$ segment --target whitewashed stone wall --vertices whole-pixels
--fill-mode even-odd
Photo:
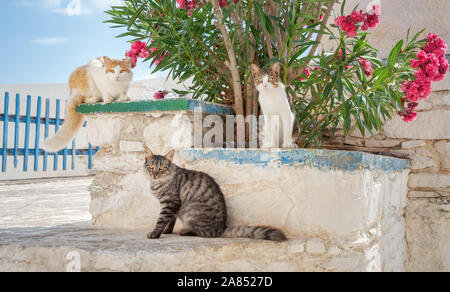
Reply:
[[[333,142],[338,145],[351,145],[365,148],[380,148],[380,152],[389,152],[395,156],[410,158],[412,171],[408,181],[409,190],[408,194],[409,198],[405,216],[407,225],[406,235],[408,246],[408,260],[407,271],[450,271],[450,164],[450,79],[448,75],[443,81],[434,83],[432,96],[425,100],[420,100],[418,119],[411,123],[405,123],[398,116],[385,126],[382,133],[378,133],[375,137],[362,137],[357,133],[345,137],[341,136],[336,137]],[[413,33],[425,28],[424,37],[431,32],[435,32],[450,44],[450,20],[448,13],[450,6],[450,1],[444,0],[380,0],[381,8],[380,24],[371,31],[368,42],[380,50],[379,57],[386,58],[395,43],[406,36],[409,27]],[[372,0],[347,0],[347,14],[356,4],[360,4],[360,9],[364,9]],[[325,40],[325,47],[330,48],[334,46],[333,41]],[[390,151],[383,148],[393,148]]]
[[[409,271],[450,271],[450,153],[450,91],[435,91],[430,98],[421,101],[418,113],[418,119],[411,123],[405,123],[398,117],[386,124],[382,133],[378,133],[373,137],[363,137],[358,133],[345,137],[338,137],[333,140],[343,144],[364,147],[372,147],[371,151],[375,151],[378,146],[382,152],[384,147],[392,147],[391,154],[400,157],[409,158],[411,162],[411,172],[408,183],[409,190],[408,195],[409,199],[405,216],[407,224],[406,236],[408,244],[408,263],[407,267]]]
[[[179,166],[206,172],[216,179],[225,194],[229,215],[229,225],[271,225],[282,229],[293,241],[288,244],[288,249],[300,249],[299,253],[307,253],[310,262],[326,271],[403,271],[406,255],[404,209],[406,202],[408,171],[404,160],[361,153],[330,152],[313,150],[277,151],[218,149],[193,150],[192,130],[193,126],[191,112],[171,112],[94,114],[90,116],[87,130],[90,141],[102,149],[96,156],[95,167],[97,174],[90,189],[92,222],[96,228],[145,229],[149,231],[154,227],[160,211],[159,203],[151,194],[149,181],[144,169],[144,146],[150,147],[155,153],[164,154],[172,148],[174,137],[181,132],[186,134],[181,139],[183,143],[174,160]],[[109,125],[100,129],[96,124]],[[288,265],[291,261],[285,260],[283,264]],[[181,228],[178,222],[175,232]],[[178,122],[172,123],[176,115]]]

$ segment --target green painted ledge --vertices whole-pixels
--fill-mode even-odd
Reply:
[[[233,115],[234,113],[232,107],[218,104],[194,100],[178,98],[179,99],[169,99],[145,101],[123,102],[104,104],[85,104],[81,105],[77,108],[77,112],[84,114],[109,113],[143,112],[158,111],[192,111],[198,107],[202,107],[202,112],[206,113],[228,115]]]

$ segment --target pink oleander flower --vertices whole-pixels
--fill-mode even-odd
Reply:
[[[131,51],[130,52],[126,52],[125,56],[126,55],[128,57],[130,57],[132,61],[131,68],[135,68],[137,63],[137,55],[132,54]]]
[[[343,53],[343,50],[341,49],[340,49],[338,54],[338,58],[341,59],[342,59],[343,55],[343,54],[345,55],[345,60],[347,60],[348,52],[346,51],[347,52]]]
[[[155,64],[157,66],[161,63],[164,58],[163,56],[159,56],[161,57],[159,59],[155,57],[154,65]]]
[[[323,20],[324,16],[321,14],[318,19],[319,23],[320,22]],[[316,21],[312,19],[308,21],[310,22],[309,23],[312,25],[316,23]],[[236,3],[236,0],[235,1]]]
[[[130,57],[132,59],[132,63],[131,67],[133,68],[136,67],[138,57],[139,58],[147,59],[150,54],[150,51],[146,49],[147,45],[145,42],[142,42],[138,41],[133,43],[132,43],[130,51],[126,52],[126,56]]]
[[[419,51],[416,56],[417,60],[416,59],[412,59],[410,60],[411,64],[411,67],[415,68],[419,68],[421,65],[426,64],[427,60],[427,53],[424,51]]]
[[[346,16],[340,16],[335,19],[335,24],[340,27],[341,27],[342,30],[346,32],[348,37],[353,37],[357,35],[356,30],[357,30],[357,26],[354,23],[353,19],[349,16],[345,17]]]
[[[441,68],[440,60],[435,54],[431,53],[427,53],[424,51],[419,51],[417,55],[417,60],[413,59],[411,61],[411,67],[416,68],[420,68],[427,78],[431,79],[433,81],[438,81],[442,80],[444,76],[440,72],[440,66]]]
[[[428,42],[426,46],[422,49],[427,53],[432,53],[436,55],[439,58],[445,55],[447,48],[447,43],[442,39],[435,33],[430,33],[428,36]]]
[[[185,9],[190,10],[192,10],[196,8],[197,7],[196,4],[196,0],[192,0],[185,3]]]
[[[188,16],[192,16],[192,10],[193,10],[199,7],[206,2],[204,1],[198,1],[197,3],[197,0],[177,0],[178,7],[181,9],[189,10],[188,11]]]
[[[424,75],[422,71],[417,71],[415,75],[416,80],[409,81],[402,84],[402,89],[406,95],[406,98],[411,102],[416,102],[420,100],[420,99],[424,99],[428,98],[431,94],[431,80]]]
[[[142,51],[146,49],[147,44],[144,42],[138,41],[133,43],[132,42],[131,51],[134,53],[138,54]]]
[[[306,68],[304,72],[304,75],[300,76],[297,78],[301,81],[307,80],[305,79],[309,77],[310,77],[311,73],[309,68]],[[302,77],[302,76],[306,76],[306,78]]]
[[[411,67],[415,68],[419,68],[419,71],[421,71],[420,76],[424,75],[432,81],[439,81],[443,80],[448,70],[448,61],[445,57],[447,46],[446,42],[444,41],[435,34],[429,34],[428,38],[428,42],[422,50],[418,52],[416,59],[411,59]]]
[[[422,50],[417,53],[416,59],[410,60],[412,68],[418,68],[414,74],[415,80],[402,83],[402,89],[406,96],[407,101],[409,102],[405,112],[401,111],[398,112],[405,122],[410,122],[417,119],[417,112],[414,112],[418,105],[418,100],[428,98],[431,94],[431,81],[440,81],[444,79],[444,77],[448,70],[448,61],[445,57],[447,46],[446,42],[440,38],[437,34],[430,33],[428,36],[428,43],[424,46]]]
[[[335,24],[342,29],[342,31],[346,32],[348,37],[353,37],[357,35],[357,30],[361,28],[364,31],[369,30],[367,29],[375,28],[379,22],[380,10],[378,6],[373,6],[371,13],[363,13],[361,9],[358,13],[358,11],[353,11],[351,15],[345,16],[340,16],[335,19]]]
[[[139,55],[140,58],[145,59],[149,57],[150,55],[150,51],[146,50],[142,50]]]
[[[417,108],[418,104],[417,102],[409,102],[406,108],[404,106],[404,102],[405,104],[404,100],[402,106],[404,109],[404,111],[400,110],[398,113],[398,115],[402,117],[403,121],[407,122],[411,122],[417,119],[417,112],[415,112],[413,111]]]
[[[362,58],[358,58],[359,63],[360,63],[363,68],[364,72],[366,76],[371,76],[373,72],[372,66],[370,61]]]
[[[418,107],[418,103],[416,102],[412,102],[408,103],[408,109],[410,110],[414,110]]]
[[[158,100],[163,99],[164,99],[169,92],[165,91],[159,91],[155,93],[153,97],[153,98]]]
[[[411,122],[416,120],[417,118],[417,112],[406,110],[406,114],[402,111],[398,111],[400,112],[398,114],[402,117],[403,121],[407,122]]]
[[[374,28],[379,24],[380,8],[379,6],[375,5],[371,7],[373,8],[372,9],[371,13],[365,13],[362,28],[363,31]]]
[[[372,13],[377,15],[381,15],[381,10],[379,5],[373,5],[372,7],[372,11],[371,11]]]
[[[356,11],[354,11],[347,17],[350,17],[351,21],[356,24],[360,22],[363,22],[365,18],[365,14],[361,12],[363,11],[361,10],[360,12]]]
[[[434,55],[433,55],[431,60],[430,63],[425,65],[423,69],[423,70],[428,78],[429,78],[433,81],[438,81],[442,80],[444,76],[441,76],[439,69],[440,67],[439,59]]]
[[[445,57],[445,55],[439,58],[440,67],[439,65],[439,78],[435,81],[440,81],[444,79],[445,75],[447,72],[449,68],[449,63],[447,59]]]
[[[168,54],[168,52],[164,52],[166,53],[163,53],[158,59],[155,55],[154,60],[155,60],[154,63],[157,67],[159,65]]]
[[[340,16],[335,19],[335,24],[340,27],[344,24],[345,21],[346,23],[346,17],[344,16]]]
[[[222,7],[226,7],[228,5],[228,1],[230,0],[219,0],[219,6]],[[238,3],[240,1],[238,0],[234,0],[234,3]]]

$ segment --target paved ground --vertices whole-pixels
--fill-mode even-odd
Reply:
[[[31,227],[51,227],[70,223],[85,222],[90,220],[89,207],[90,195],[87,188],[91,184],[92,178],[68,178],[66,179],[56,179],[8,182],[0,182],[0,229]]]
[[[91,217],[88,211],[90,198],[88,190],[92,178],[71,178],[17,182],[0,182],[0,272],[9,271],[188,271],[259,271],[302,270],[298,263],[300,254],[288,255],[292,262],[286,261],[286,254],[300,246],[302,252],[304,243],[295,241],[280,244],[264,241],[245,239],[208,239],[193,237],[181,237],[177,235],[164,235],[160,240],[149,240],[145,238],[149,230],[123,230],[101,229],[90,226],[89,221]]]

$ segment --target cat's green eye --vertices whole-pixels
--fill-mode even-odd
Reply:
[[[161,166],[160,169],[161,171],[165,169],[165,167]]]
[[[269,81],[272,82],[276,82],[278,80],[278,76],[274,74],[270,74],[272,75],[269,75]]]
[[[150,169],[154,169],[154,166],[152,165],[149,166]]]
[[[255,76],[254,82],[255,81],[257,83],[261,83],[262,81],[262,76]]]

